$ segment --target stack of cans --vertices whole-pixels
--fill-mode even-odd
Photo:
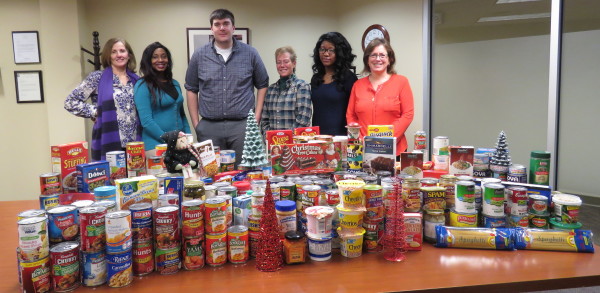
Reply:
[[[133,268],[133,274],[136,276],[141,276],[149,274],[155,270],[154,259],[153,226],[153,206],[149,203],[138,203],[130,205],[131,218],[132,218]]]
[[[156,271],[164,275],[177,273],[181,267],[180,249],[181,245],[179,206],[170,205],[170,206],[159,207],[153,212],[154,232],[155,258]]]
[[[184,201],[182,204],[181,212],[182,222],[182,249],[183,267],[187,270],[198,270],[204,266],[204,233],[205,229],[204,218],[204,201],[197,199],[196,200]]]
[[[29,210],[27,214],[21,213],[18,217],[18,229],[19,245],[17,248],[17,254],[19,278],[22,292],[44,292],[52,290],[51,275],[51,266],[49,254],[48,222],[44,210],[37,210],[38,212],[33,213]],[[36,281],[34,281],[34,272],[36,272]]]
[[[132,237],[132,218],[130,210],[121,210],[106,214],[105,220],[106,234],[106,251],[107,281],[109,287],[123,287],[129,285],[133,280],[133,276],[132,259],[133,261],[132,246],[133,242]]]

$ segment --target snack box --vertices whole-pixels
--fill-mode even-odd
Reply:
[[[218,173],[220,164],[217,159],[214,149],[213,143],[211,139],[201,142],[193,144],[194,148],[197,150],[200,155],[201,164],[205,172],[206,177],[212,177]]]
[[[95,162],[81,164],[76,166],[77,174],[77,186],[78,192],[83,193],[93,193],[96,187],[111,185],[110,174],[110,167],[108,161],[99,161]]]
[[[421,213],[404,213],[405,239],[405,249],[411,251],[421,251],[423,243],[423,221]]]
[[[267,149],[270,149],[270,146],[274,145],[293,144],[293,131],[291,130],[268,130],[270,131],[266,131],[266,145]]]
[[[176,176],[174,177],[165,177],[164,181],[163,182],[163,194],[178,194],[179,196],[179,203],[181,203],[183,199],[184,179],[184,177],[180,176]]]
[[[367,136],[380,137],[394,137],[394,126],[392,125],[369,125],[367,131]]]
[[[131,204],[146,202],[151,203],[155,208],[158,197],[158,180],[155,176],[149,175],[115,180],[115,183],[117,195],[117,203],[118,209],[124,210],[128,209]]]
[[[63,192],[68,193],[77,192],[77,179],[76,166],[82,164],[89,162],[88,143],[84,141],[79,142],[76,142],[51,146],[51,152],[52,172],[61,173]]]
[[[395,175],[396,149],[396,137],[383,137],[365,136],[363,140],[364,142],[363,165],[363,171],[374,174],[380,171],[388,171]]]
[[[342,153],[340,142],[325,142],[323,143],[313,143],[291,144],[271,146],[270,155],[273,175],[288,174],[299,174],[328,173],[341,170],[342,163],[341,159]]]
[[[294,131],[294,136],[312,136],[319,135],[320,133],[320,127],[318,126],[313,126],[309,127],[305,127],[295,128]]]
[[[358,172],[362,172],[363,164],[363,145],[361,144],[348,143],[347,148],[347,163],[348,167],[346,171],[355,173]]]
[[[450,156],[449,159],[449,175],[459,176],[464,175],[473,176],[474,146],[450,146],[449,149]]]
[[[412,176],[416,178],[423,179],[423,152],[404,152],[400,154],[400,175],[407,175]]]

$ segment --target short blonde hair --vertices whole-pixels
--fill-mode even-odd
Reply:
[[[275,54],[275,56],[276,60],[278,56],[285,53],[289,53],[291,62],[296,62],[297,56],[294,50],[291,46],[286,46],[276,49]],[[294,66],[294,72],[295,74],[296,69]]]
[[[111,66],[111,56],[112,48],[116,43],[121,42],[126,48],[128,52],[129,58],[127,65],[127,69],[134,72],[137,65],[135,56],[131,47],[128,42],[124,39],[120,38],[110,38],[105,44],[102,50],[100,58],[101,64],[103,68],[107,68],[107,67]]]

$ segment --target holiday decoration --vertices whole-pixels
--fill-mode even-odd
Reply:
[[[254,111],[250,110],[247,120],[246,132],[245,137],[242,159],[240,166],[250,169],[267,165],[268,161],[266,157],[266,154],[262,140],[262,136],[259,129],[258,124],[256,121]]]
[[[401,193],[400,181],[396,178],[393,184],[394,188],[391,195],[390,204],[386,218],[384,239],[383,243],[384,247],[384,251],[383,255],[386,260],[399,262],[406,258],[405,253],[406,252],[405,245],[406,241],[405,237],[404,214],[404,202]]]
[[[164,133],[161,137],[167,144],[167,149],[164,154],[164,163],[169,173],[177,173],[182,172],[185,179],[186,178],[194,177],[192,169],[196,169],[201,161],[198,151],[193,148],[191,144],[189,144],[185,133],[176,130],[175,130]]]
[[[498,140],[496,144],[496,149],[492,155],[490,159],[490,169],[494,172],[503,174],[508,172],[508,169],[511,164],[511,159],[509,153],[507,141],[504,131],[501,131],[499,135]]]
[[[256,268],[261,271],[266,272],[272,272],[281,269],[283,261],[283,256],[282,243],[280,237],[280,230],[276,214],[274,201],[270,185],[270,181],[267,181],[264,200],[262,215],[260,222],[260,236],[258,243],[258,247],[256,255]]]

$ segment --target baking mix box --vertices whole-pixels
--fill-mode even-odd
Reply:
[[[306,127],[294,128],[294,132],[293,135],[296,136],[311,136],[320,135],[320,127],[318,126],[309,126],[311,127]]]
[[[404,213],[405,240],[405,249],[410,251],[413,250],[418,251],[422,250],[423,238],[423,221],[421,213]]]
[[[459,176],[464,175],[473,176],[474,146],[449,146],[449,175]]]
[[[275,145],[293,144],[293,131],[291,130],[268,130],[270,131],[266,131],[266,146],[267,150],[270,149],[270,146]]]
[[[77,174],[77,188],[78,192],[83,193],[93,193],[95,188],[103,186],[111,185],[110,174],[110,167],[108,161],[99,161],[95,162],[81,164],[76,166]]]
[[[151,203],[155,208],[159,192],[158,186],[158,181],[156,177],[151,175],[142,176],[115,180],[116,191],[117,195],[117,203],[118,209],[125,210],[129,208],[132,204],[146,202]]]
[[[407,175],[412,176],[416,178],[423,179],[423,152],[404,152],[400,154],[400,169],[399,171],[400,175]]]
[[[396,137],[383,137],[365,136],[363,140],[364,147],[363,150],[363,171],[374,174],[379,171],[388,171],[395,175],[396,149]]]
[[[305,143],[297,144],[275,145],[270,147],[270,155],[272,167],[272,172],[274,175],[287,174],[299,174],[322,173],[340,171],[342,164],[341,158],[342,154],[341,146],[341,142],[328,142],[324,143]]]
[[[201,164],[205,172],[207,177],[212,177],[218,173],[220,164],[215,153],[213,143],[211,139],[201,142],[193,144],[194,148],[197,150],[200,155]]]
[[[51,146],[51,153],[52,171],[54,172],[61,173],[63,192],[68,193],[77,192],[77,173],[76,166],[82,164],[89,162],[88,143],[84,141],[79,142],[76,142]]]
[[[394,126],[392,125],[369,125],[367,131],[367,136],[380,137],[394,137]]]

